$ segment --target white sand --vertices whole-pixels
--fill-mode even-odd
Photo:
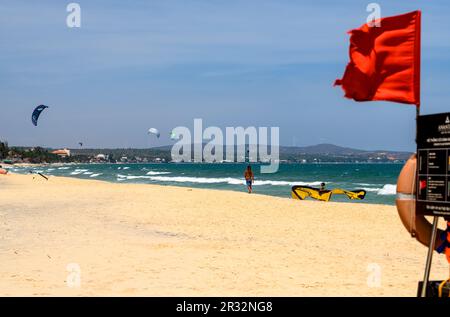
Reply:
[[[228,296],[337,296],[415,296],[418,280],[422,279],[426,249],[410,237],[402,225],[394,206],[387,206],[351,203],[327,203],[293,200],[245,193],[151,185],[113,184],[98,181],[51,177],[49,181],[29,175],[0,175],[0,295],[69,295]],[[443,256],[435,255],[432,276],[433,280],[447,278],[448,264]],[[381,287],[368,286],[371,267],[381,268]],[[76,288],[77,273],[70,273],[66,267],[72,262],[80,267],[80,286]]]

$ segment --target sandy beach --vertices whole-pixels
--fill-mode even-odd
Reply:
[[[100,181],[53,177],[46,181],[41,177],[30,175],[0,175],[0,296],[27,295],[45,295],[195,296],[416,296],[417,280],[422,279],[426,249],[410,237],[402,225],[394,206],[348,203],[327,203],[303,201],[237,192],[151,185],[106,183]],[[435,255],[431,279],[447,278],[448,266],[443,256]],[[381,269],[381,285],[370,284],[373,267]]]

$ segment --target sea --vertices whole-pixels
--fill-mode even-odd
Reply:
[[[226,163],[218,164],[196,163],[153,163],[149,164],[79,164],[53,165],[29,167],[12,167],[9,172],[24,174],[33,173],[40,173],[50,176],[61,176],[85,179],[93,179],[116,183],[130,183],[168,185],[246,192],[246,188],[243,174],[247,164],[243,163]],[[395,204],[396,186],[396,181],[403,164],[384,163],[327,163],[307,164],[281,163],[278,172],[271,174],[260,174],[260,165],[256,164],[251,165],[255,175],[254,193],[289,198],[291,197],[291,187],[295,185],[305,185],[315,187],[319,187],[322,182],[326,183],[326,189],[340,188],[350,190],[363,189],[367,191],[365,199],[361,201],[349,201],[347,197],[342,195],[334,195],[331,200],[341,202],[384,204],[391,205]],[[222,194],[227,195],[226,191]]]

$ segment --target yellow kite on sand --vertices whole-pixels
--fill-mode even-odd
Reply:
[[[307,186],[293,186],[291,192],[292,198],[300,200],[305,200],[308,196],[316,200],[325,201],[329,201],[333,195],[346,195],[349,199],[354,200],[361,200],[365,198],[366,192],[365,190],[358,190],[350,191],[342,189],[323,190]]]

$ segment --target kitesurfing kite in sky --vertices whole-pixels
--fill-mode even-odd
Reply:
[[[37,126],[38,120],[43,110],[44,110],[49,107],[44,105],[38,105],[34,110],[32,114],[32,122],[34,126]]]
[[[158,129],[154,128],[150,128],[148,131],[148,134],[152,134],[156,135],[157,139],[158,138],[160,137],[160,133]]]
[[[170,134],[170,139],[173,140],[177,140],[178,138],[177,134],[176,133],[172,131]]]

